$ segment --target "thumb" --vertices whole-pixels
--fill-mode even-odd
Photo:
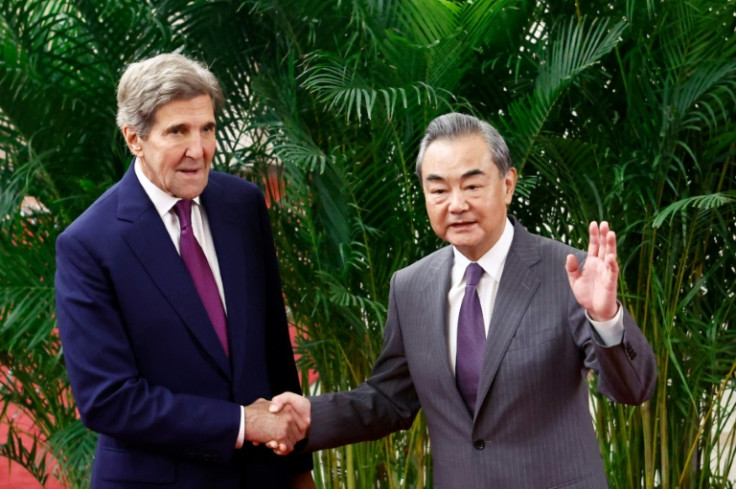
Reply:
[[[278,413],[283,409],[286,404],[284,397],[280,395],[273,398],[269,407],[269,413]]]
[[[573,254],[568,254],[566,258],[565,268],[567,273],[568,279],[571,285],[580,277],[581,273],[579,269],[579,263],[577,257]]]

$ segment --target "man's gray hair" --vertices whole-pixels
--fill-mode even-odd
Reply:
[[[420,144],[416,167],[416,172],[421,181],[422,162],[427,149],[431,143],[439,139],[453,139],[463,136],[478,134],[484,139],[490,151],[493,162],[498,168],[501,175],[505,175],[512,166],[508,148],[506,142],[500,134],[492,125],[473,116],[460,113],[449,113],[440,116],[431,121]]]
[[[117,123],[121,131],[125,125],[132,128],[142,139],[146,139],[154,122],[157,109],[173,100],[188,100],[201,95],[209,95],[213,103],[213,109],[216,114],[223,105],[224,98],[218,81],[205,64],[177,53],[167,53],[130,64],[125,70],[119,81],[117,93]]]

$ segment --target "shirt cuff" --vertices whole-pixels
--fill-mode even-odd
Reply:
[[[244,444],[245,434],[245,408],[241,405],[241,410],[240,423],[238,437],[236,441],[236,445],[235,448],[238,449],[242,448]]]
[[[603,343],[604,346],[613,346],[621,343],[624,334],[623,313],[623,307],[619,301],[617,314],[612,319],[605,321],[595,321],[585,312],[586,317],[598,334]]]

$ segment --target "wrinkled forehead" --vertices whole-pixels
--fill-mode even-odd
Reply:
[[[446,175],[452,175],[458,178],[465,176],[471,176],[481,174],[494,174],[498,171],[493,171],[495,166],[492,154],[481,135],[473,135],[458,137],[449,137],[439,138],[431,143],[427,148],[422,161],[422,169],[423,179],[432,179]]]

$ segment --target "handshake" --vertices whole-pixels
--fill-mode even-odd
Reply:
[[[270,402],[264,399],[260,399],[245,407],[245,440],[257,445],[264,444],[278,455],[286,455],[291,452],[299,441],[305,438],[310,427],[311,417],[311,404],[306,397],[289,392],[285,392],[273,398]]]

